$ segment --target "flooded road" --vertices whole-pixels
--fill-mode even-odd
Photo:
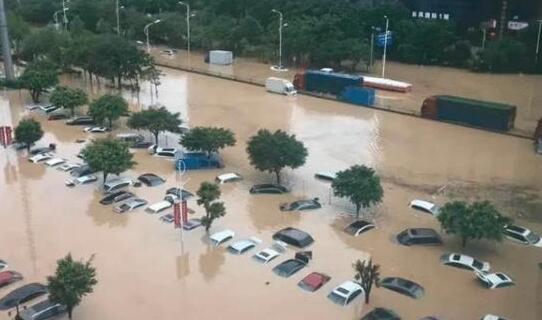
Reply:
[[[432,66],[421,66],[398,63],[393,61],[387,63],[386,78],[412,83],[412,91],[408,93],[395,93],[381,90],[377,91],[376,105],[380,108],[393,110],[405,113],[419,115],[421,106],[425,98],[434,95],[453,95],[477,99],[511,104],[518,106],[514,132],[525,136],[532,137],[537,121],[542,118],[542,75],[508,74],[493,74],[475,73],[460,69]],[[225,66],[206,64],[202,54],[194,53],[188,56],[185,50],[180,50],[173,56],[161,53],[162,47],[155,47],[152,52],[156,60],[162,64],[176,67],[191,68],[200,72],[215,74],[226,77],[234,77],[251,82],[264,83],[266,78],[271,76],[280,77],[291,80],[299,70],[294,69],[278,73],[269,69],[269,64],[261,63],[253,59],[236,57],[233,65]],[[381,65],[378,61],[373,68],[371,76],[381,77]]]
[[[141,210],[119,216],[98,202],[102,195],[96,184],[69,189],[64,187],[65,173],[27,161],[23,152],[0,150],[0,222],[0,257],[25,276],[25,282],[42,281],[54,272],[56,260],[71,251],[75,257],[86,258],[94,253],[99,282],[94,291],[74,312],[75,319],[262,319],[356,319],[376,306],[391,308],[407,320],[433,315],[448,319],[478,319],[489,312],[511,319],[534,320],[542,318],[536,309],[541,293],[538,263],[542,262],[542,250],[505,241],[497,245],[484,242],[472,243],[463,251],[456,239],[444,236],[445,245],[440,247],[402,247],[391,241],[394,235],[407,227],[430,227],[440,230],[437,221],[428,215],[411,210],[406,205],[414,198],[433,200],[441,204],[465,190],[470,191],[462,197],[490,199],[517,219],[517,223],[542,233],[540,212],[526,212],[525,194],[535,195],[535,207],[542,195],[542,159],[533,153],[531,141],[304,96],[290,98],[266,93],[264,88],[167,69],[157,97],[152,100],[147,85],[138,97],[127,94],[132,110],[139,110],[157,101],[182,116],[189,126],[223,126],[235,131],[238,143],[222,153],[226,166],[223,170],[195,171],[178,177],[171,161],[155,158],[142,151],[135,152],[136,168],[122,175],[134,177],[145,172],[153,172],[167,179],[165,184],[155,188],[142,187],[131,190],[151,203],[161,200],[167,188],[183,183],[193,193],[202,181],[211,181],[219,172],[239,172],[245,177],[242,182],[220,186],[228,214],[215,222],[212,231],[230,228],[236,232],[236,239],[255,236],[263,240],[257,250],[271,245],[271,235],[279,229],[292,225],[308,232],[316,239],[311,248],[315,257],[307,267],[288,279],[277,277],[270,269],[295,254],[291,249],[268,265],[261,265],[250,259],[255,250],[243,256],[233,256],[223,248],[211,248],[203,229],[182,233]],[[246,140],[262,128],[288,130],[304,142],[310,153],[306,165],[300,169],[284,171],[283,178],[293,191],[291,195],[278,196],[248,195],[252,184],[273,181],[273,176],[255,171],[249,164],[245,152]],[[314,172],[340,170],[355,164],[373,166],[384,179],[385,198],[381,205],[365,213],[378,227],[356,239],[341,230],[352,218],[353,207],[347,201],[331,196],[330,184],[313,179]],[[334,305],[326,297],[333,287],[353,277],[352,261],[369,257],[381,266],[382,277],[398,276],[414,280],[425,288],[425,296],[416,301],[382,288],[374,288],[369,306],[359,299],[345,308]],[[16,123],[22,116],[31,115],[42,122],[46,134],[39,144],[57,143],[59,155],[74,161],[82,145],[75,140],[91,138],[78,127],[69,127],[60,122],[50,122],[37,112],[25,111],[24,105],[30,101],[26,92],[3,92],[0,102],[0,123]],[[482,289],[472,273],[440,265],[439,256],[446,252],[462,252],[490,262],[493,270],[505,272],[513,277],[518,286],[494,290]],[[280,203],[304,197],[319,197],[325,206],[321,210],[299,213],[282,213],[277,209]],[[333,278],[316,293],[308,293],[297,288],[296,283],[311,271],[325,272]],[[166,135],[160,144],[176,146],[176,136]],[[203,212],[191,198],[187,204],[200,216]],[[80,81],[63,79],[75,86],[84,86]],[[114,133],[130,131],[119,124]],[[0,289],[2,296],[17,285]],[[9,319],[4,312],[0,319]]]

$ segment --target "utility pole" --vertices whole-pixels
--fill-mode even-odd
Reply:
[[[385,76],[386,59],[387,49],[387,44],[389,24],[389,20],[387,16],[383,16],[386,20],[385,32],[384,41],[383,61],[382,70],[382,78],[386,77]]]
[[[119,5],[119,0],[116,0],[116,22],[117,36],[120,37],[120,22]]]
[[[503,37],[505,24],[506,22],[506,18],[507,12],[506,14],[507,9],[507,5],[508,1],[506,0],[502,0],[501,13],[499,28],[499,39],[501,40]]]
[[[5,9],[4,0],[0,0],[0,33],[2,48],[2,52],[4,64],[5,75],[6,79],[10,80],[14,80],[14,70],[12,60],[11,52],[11,48],[8,29]]]
[[[541,36],[542,26],[542,20],[537,20],[538,24],[538,33],[536,49],[535,59],[535,63],[538,63],[538,59],[539,53]]]
[[[373,56],[374,38],[374,27],[371,27],[371,32],[370,49],[370,58],[369,65],[372,69],[373,63]]]
[[[279,15],[279,59],[278,70],[283,70],[282,59],[282,30],[284,25],[283,20],[283,13],[275,9],[273,9],[270,11]]]

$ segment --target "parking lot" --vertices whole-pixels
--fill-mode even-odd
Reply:
[[[223,248],[212,247],[203,228],[182,232],[141,210],[119,215],[98,202],[103,196],[96,183],[68,189],[64,185],[67,174],[43,165],[29,163],[22,152],[0,150],[0,191],[1,209],[0,257],[24,275],[26,282],[41,282],[54,271],[56,260],[69,252],[78,257],[95,256],[99,282],[95,290],[73,314],[78,319],[263,319],[356,319],[377,306],[394,309],[404,319],[417,319],[431,315],[449,319],[478,319],[487,313],[499,314],[510,319],[533,320],[542,318],[540,306],[542,250],[504,241],[499,244],[473,242],[463,251],[458,240],[443,235],[444,245],[432,247],[405,247],[395,243],[394,236],[408,227],[430,227],[440,231],[436,218],[408,208],[409,201],[415,198],[431,200],[443,205],[451,196],[466,195],[469,200],[479,198],[491,200],[516,219],[517,223],[542,233],[542,219],[533,212],[542,194],[542,159],[534,154],[531,141],[303,96],[290,98],[267,93],[259,87],[166,69],[157,100],[174,112],[179,112],[190,126],[222,126],[234,130],[238,143],[222,152],[226,168],[219,170],[188,172],[181,177],[174,172],[172,161],[153,157],[144,151],[135,151],[136,168],[122,175],[134,177],[149,171],[167,179],[160,187],[134,187],[133,192],[152,203],[162,199],[166,189],[185,182],[185,189],[195,192],[202,181],[212,181],[219,172],[240,172],[245,180],[220,186],[228,214],[214,223],[212,232],[228,228],[236,231],[236,239],[256,236],[264,242],[242,256],[232,255]],[[309,150],[306,166],[294,171],[286,170],[283,177],[293,193],[286,195],[250,195],[248,191],[253,184],[273,181],[273,176],[257,172],[248,164],[245,141],[260,128],[283,129],[295,134]],[[341,231],[352,219],[353,207],[345,201],[332,196],[329,183],[314,179],[314,172],[342,170],[354,164],[373,166],[383,178],[384,200],[381,205],[363,214],[378,226],[360,237],[353,237]],[[417,301],[385,289],[374,288],[369,306],[360,297],[346,307],[334,305],[325,297],[333,288],[353,276],[352,261],[370,257],[381,266],[381,277],[398,276],[415,281],[424,287],[425,295]],[[290,249],[268,265],[257,264],[250,256],[271,244],[273,233],[289,225],[309,232],[316,241],[310,248],[314,255],[308,266],[287,280],[270,271],[275,265],[293,256],[297,251]],[[438,259],[444,252],[462,252],[490,262],[493,270],[509,273],[517,283],[514,287],[492,290],[484,289],[470,272],[443,266]],[[42,144],[57,143],[57,153],[74,161],[82,145],[74,141],[93,137],[78,127],[67,127],[60,121],[49,121],[35,112],[46,132]],[[25,93],[3,93],[0,115],[11,118],[14,123],[29,112],[23,107],[29,100]],[[305,212],[279,212],[279,204],[306,197],[319,197],[324,208]],[[318,291],[309,293],[298,288],[296,283],[313,270],[331,275],[331,280]],[[139,98],[128,96],[135,111],[152,102],[146,85]],[[161,145],[176,146],[175,135],[169,134],[161,140]],[[199,217],[203,212],[192,197],[187,204]],[[113,133],[130,131],[118,127]]]

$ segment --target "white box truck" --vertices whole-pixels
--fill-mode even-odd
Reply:
[[[225,65],[229,65],[233,63],[233,54],[231,51],[217,50],[211,50],[213,51],[209,51],[209,64]]]
[[[266,81],[265,86],[267,91],[271,92],[290,96],[293,95],[297,94],[297,92],[291,82],[285,79],[273,77],[269,77]]]

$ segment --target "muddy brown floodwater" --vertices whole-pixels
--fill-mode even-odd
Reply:
[[[532,137],[537,121],[542,118],[542,75],[506,74],[490,74],[470,72],[466,70],[434,66],[419,66],[392,62],[388,62],[386,70],[386,78],[403,81],[413,84],[412,91],[408,93],[396,93],[379,90],[377,92],[376,106],[383,109],[389,109],[405,113],[419,115],[421,106],[425,98],[434,95],[454,95],[483,100],[512,104],[517,106],[517,113],[513,132],[525,136]],[[269,65],[258,62],[253,59],[236,57],[233,65],[223,66],[204,63],[202,53],[192,53],[189,57],[185,50],[180,50],[173,56],[166,55],[161,52],[164,47],[155,47],[152,52],[155,58],[159,63],[169,66],[185,68],[192,68],[200,72],[216,74],[227,77],[234,77],[247,81],[264,84],[266,77],[277,76],[292,80],[295,74],[300,70],[292,69],[280,73],[270,70]],[[373,67],[372,76],[380,77],[381,65],[378,61]]]
[[[494,201],[522,224],[542,233],[541,212],[524,212],[529,206],[519,200],[528,192],[538,201],[542,184],[542,159],[534,154],[531,141],[304,96],[290,98],[266,93],[263,88],[164,68],[164,74],[156,101],[181,114],[190,126],[224,126],[236,132],[238,144],[222,152],[226,165],[223,170],[195,171],[178,177],[171,161],[153,158],[144,151],[135,151],[136,168],[122,175],[133,177],[144,172],[154,172],[167,179],[166,184],[153,188],[134,188],[134,192],[151,203],[161,200],[166,189],[183,182],[188,190],[195,191],[202,181],[211,180],[220,172],[239,172],[246,178],[241,182],[220,186],[228,214],[213,225],[212,232],[227,228],[235,230],[237,239],[254,236],[263,240],[258,249],[270,246],[272,233],[284,227],[293,226],[311,233],[316,242],[310,247],[315,256],[308,267],[286,280],[271,273],[272,267],[295,253],[292,249],[268,265],[260,265],[249,257],[257,250],[243,256],[233,256],[223,248],[211,248],[203,229],[182,233],[141,210],[121,215],[98,203],[102,195],[96,184],[67,189],[64,185],[67,174],[26,161],[24,152],[0,150],[0,257],[25,276],[25,282],[42,281],[54,272],[56,260],[69,252],[84,259],[94,254],[99,282],[92,294],[75,310],[74,317],[79,320],[116,319],[356,319],[376,306],[392,308],[407,320],[433,315],[448,319],[478,319],[488,312],[518,320],[542,319],[539,305],[541,288],[538,263],[542,262],[542,250],[504,241],[500,244],[473,242],[463,251],[456,239],[444,235],[445,245],[440,247],[402,247],[392,241],[393,236],[406,227],[440,227],[434,218],[407,208],[407,203],[414,198],[433,200],[441,204],[469,187],[468,199],[482,196]],[[273,175],[256,172],[248,163],[245,151],[246,140],[260,128],[283,129],[295,134],[310,150],[306,165],[298,170],[285,170],[284,179],[294,192],[284,196],[252,196],[247,192],[253,183],[272,181]],[[331,196],[330,184],[313,179],[314,172],[321,170],[341,170],[355,164],[373,166],[384,179],[385,198],[381,205],[364,214],[375,221],[377,228],[357,238],[346,235],[341,229],[352,220],[353,207],[344,200]],[[360,298],[345,308],[334,305],[326,297],[333,287],[352,277],[352,261],[370,257],[381,266],[381,276],[400,276],[419,282],[425,289],[425,296],[416,301],[384,289],[375,288],[368,306]],[[42,122],[46,134],[39,144],[58,143],[57,154],[74,161],[81,146],[74,140],[91,138],[78,127],[69,127],[60,122],[47,121],[39,112],[24,110],[29,98],[25,92],[3,92],[0,100],[1,122],[16,124],[23,116],[31,116]],[[515,279],[517,286],[505,289],[489,290],[481,287],[470,272],[442,266],[438,258],[445,252],[463,252],[490,262],[493,270],[506,272]],[[303,197],[319,197],[325,205],[321,210],[299,213],[282,213],[277,209],[280,203]],[[315,293],[302,292],[295,284],[312,270],[330,274],[331,281]],[[144,108],[152,102],[146,84],[140,98],[127,94],[134,110]],[[160,144],[175,146],[177,137],[166,134]],[[187,202],[197,217],[203,213],[193,198]],[[81,80],[64,78],[73,86],[87,86]],[[0,289],[0,296],[17,286]],[[129,131],[119,125],[115,132]],[[4,312],[0,319],[9,319]]]

